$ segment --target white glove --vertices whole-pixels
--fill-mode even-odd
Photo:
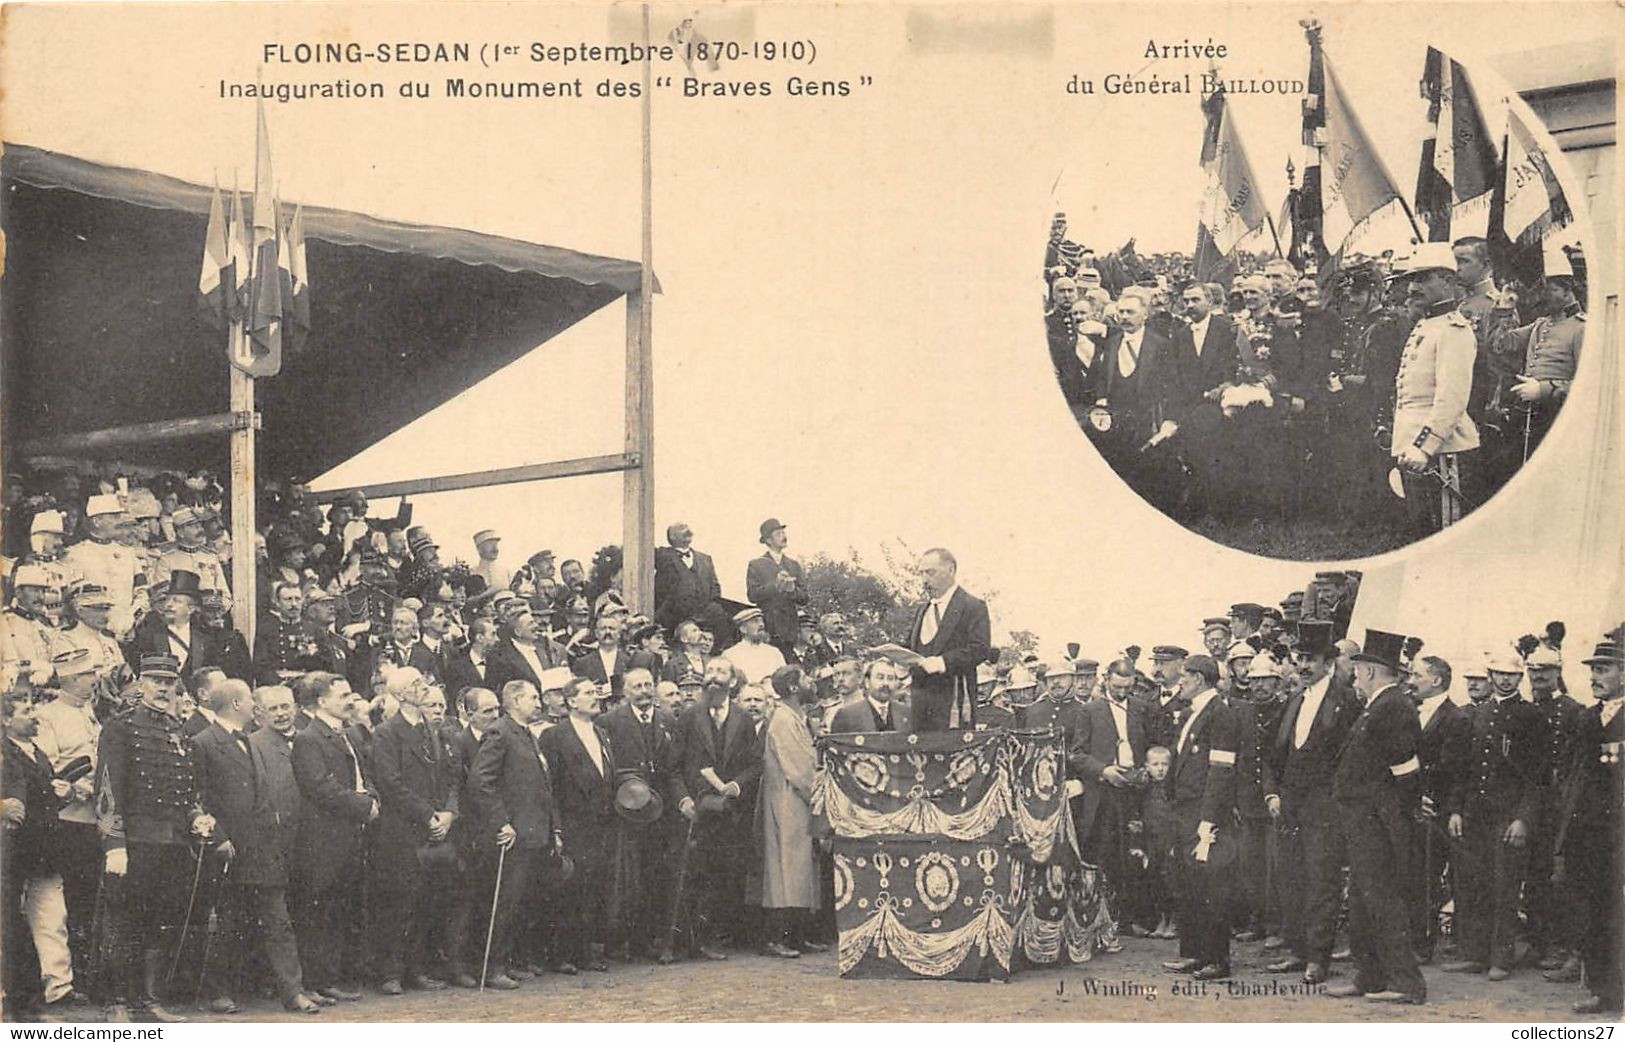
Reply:
[[[1194,859],[1201,863],[1206,863],[1212,846],[1216,838],[1215,826],[1208,822],[1201,822],[1198,826],[1197,833],[1198,841],[1194,851]]]
[[[1069,799],[1083,794],[1083,785],[1080,779],[1068,779],[1066,782],[1066,794]]]
[[[104,864],[105,872],[111,875],[122,877],[126,875],[128,868],[128,857],[126,848],[116,848],[106,852]]]

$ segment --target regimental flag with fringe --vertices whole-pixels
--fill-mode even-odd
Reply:
[[[1420,91],[1427,104],[1428,135],[1424,137],[1415,198],[1416,216],[1425,224],[1429,241],[1449,241],[1466,236],[1484,236],[1489,226],[1489,201],[1496,182],[1498,159],[1479,101],[1464,67],[1435,48],[1428,47]]]
[[[212,192],[199,280],[199,311],[205,323],[224,333],[229,327],[232,313],[227,300],[235,294],[235,276],[231,254],[227,238],[227,224],[221,192],[217,183]]]
[[[1385,207],[1403,201],[1400,192],[1338,83],[1331,64],[1323,56],[1325,93],[1323,100],[1325,120],[1320,179],[1324,242],[1335,256],[1340,256],[1373,214]]]
[[[284,235],[284,252],[289,281],[284,298],[284,326],[288,350],[296,352],[302,348],[310,330],[310,289],[307,270],[302,204],[296,208]]]
[[[281,359],[283,306],[279,254],[280,239],[267,125],[262,102],[259,108],[256,150],[256,180],[253,213],[253,266],[249,290],[249,306],[246,318],[247,353],[234,356],[235,364],[254,377],[272,376],[280,371]]]
[[[1232,255],[1240,241],[1263,226],[1268,218],[1259,189],[1221,86],[1201,103],[1206,120],[1199,162],[1207,178],[1200,210],[1194,263],[1197,280],[1224,282],[1234,275],[1235,267]]]

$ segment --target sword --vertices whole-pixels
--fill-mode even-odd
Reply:
[[[196,898],[200,883],[204,858],[203,847],[200,842],[196,847],[196,865],[185,917],[178,944],[166,980],[166,987],[171,986],[185,947],[186,939],[195,909]]]

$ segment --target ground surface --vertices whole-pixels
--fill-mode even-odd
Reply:
[[[1547,984],[1535,970],[1520,970],[1508,981],[1492,985],[1483,976],[1463,977],[1425,968],[1430,1000],[1423,1006],[1390,1006],[1302,994],[1232,996],[1223,985],[1200,985],[1162,970],[1160,962],[1176,955],[1172,941],[1124,940],[1124,950],[1080,967],[1027,970],[1003,984],[838,979],[831,953],[789,961],[737,954],[724,963],[694,962],[662,967],[647,963],[614,966],[609,973],[541,977],[512,992],[441,991],[386,998],[371,991],[361,1002],[341,1004],[314,1018],[286,1014],[274,1003],[259,1000],[235,1017],[198,1019],[338,1022],[643,1021],[931,1021],[1432,1021],[1548,1023],[1577,1020],[1569,1005],[1582,995],[1577,986]],[[1235,984],[1254,989],[1296,984],[1298,975],[1270,975],[1263,968],[1268,959],[1258,943],[1234,946]],[[1129,996],[1090,994],[1091,980],[1096,989],[1128,985]],[[1348,964],[1335,964],[1334,984],[1347,979]]]

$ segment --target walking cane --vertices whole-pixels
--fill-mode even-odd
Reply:
[[[194,912],[196,899],[200,883],[204,859],[203,845],[200,843],[196,845],[196,866],[185,918],[170,970],[166,978],[166,988],[172,986],[185,946],[186,939]]]
[[[488,924],[487,936],[485,942],[479,991],[483,992],[486,988],[486,983],[498,901],[505,862],[506,847],[502,845],[499,849],[499,862],[493,894],[492,908]]]
[[[219,890],[211,914],[210,919],[205,928],[205,939],[198,979],[196,994],[198,1001],[202,1001],[204,987],[207,975],[211,950],[218,919],[217,913],[220,899],[224,894],[224,889],[232,862],[228,858],[222,866]]]
[[[682,916],[694,827],[695,819],[689,819],[686,836],[681,853],[673,903],[669,930],[667,935],[670,942],[675,946],[677,939],[679,920]]]

